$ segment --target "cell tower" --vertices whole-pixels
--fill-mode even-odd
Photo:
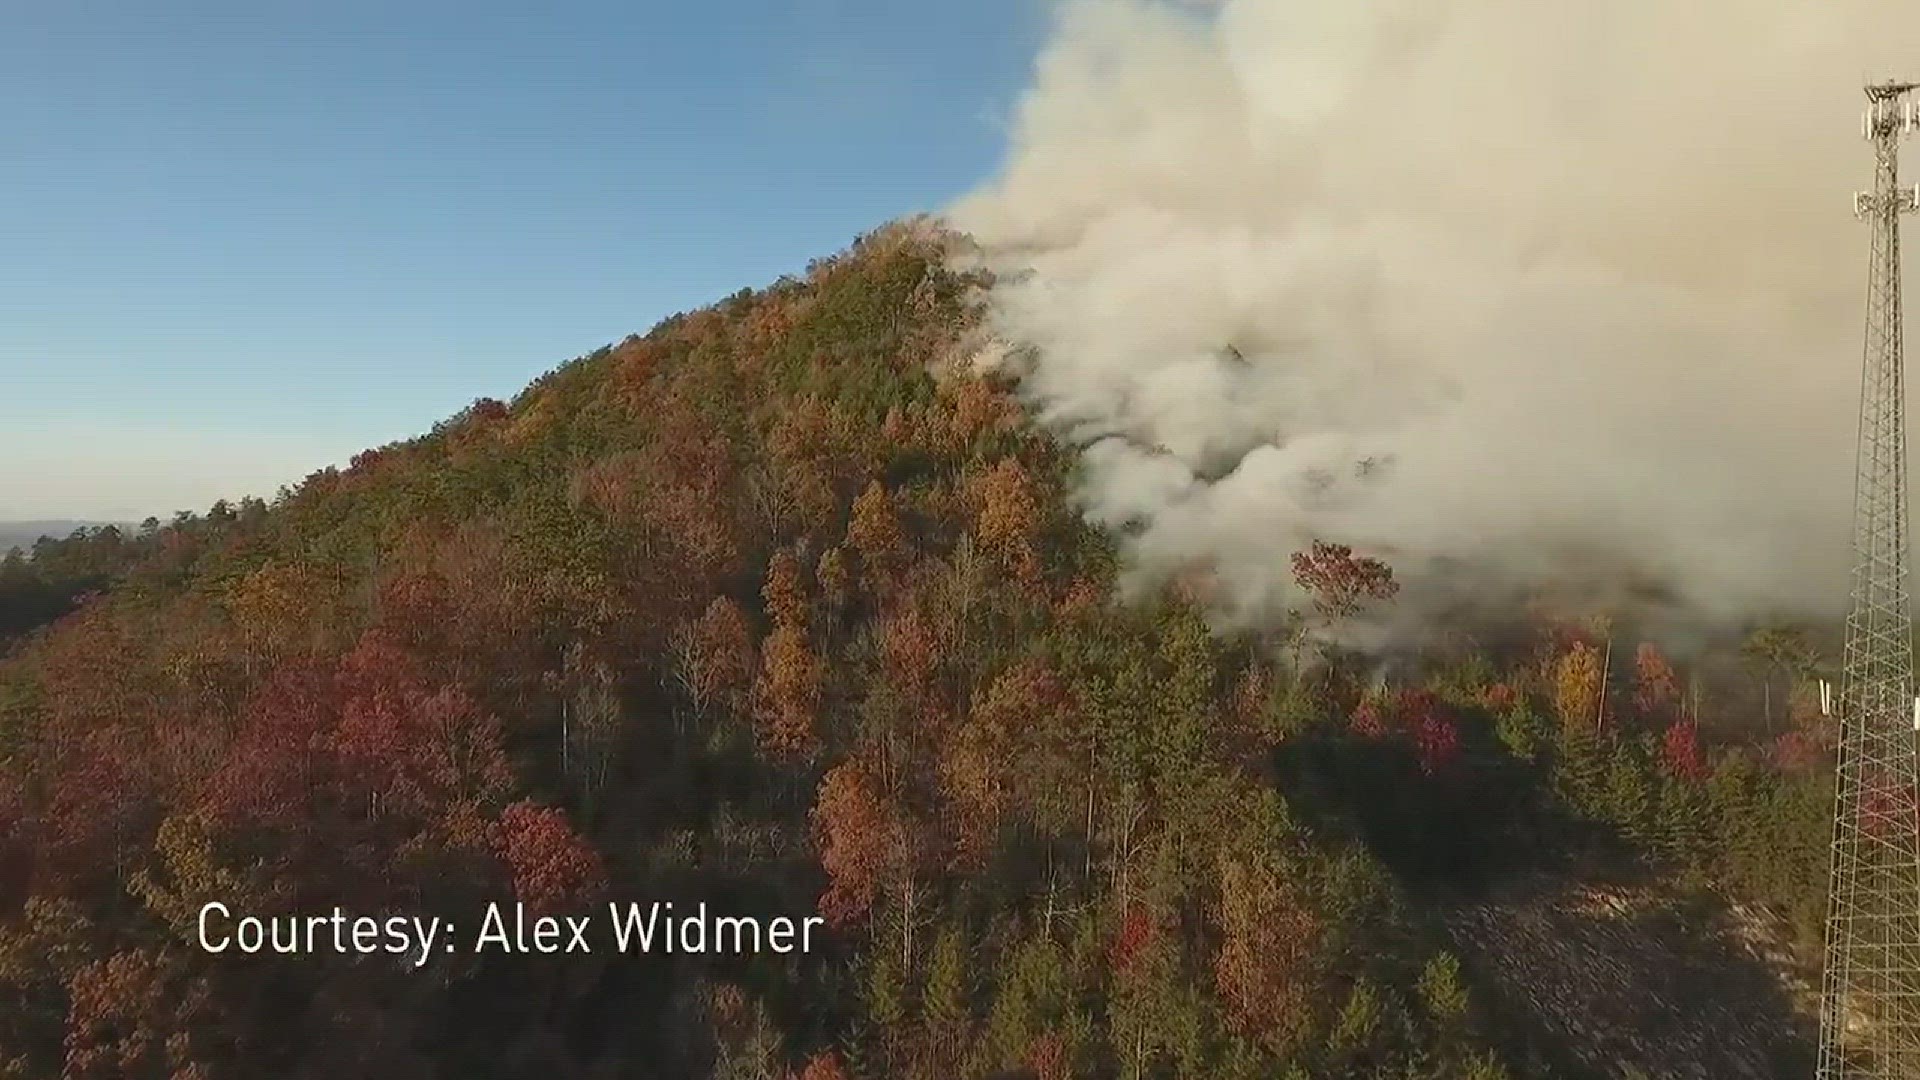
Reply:
[[[1920,208],[1920,190],[1899,187],[1899,140],[1920,126],[1920,112],[1910,94],[1919,84],[1870,84],[1863,133],[1875,147],[1876,177],[1872,192],[1855,195],[1855,213],[1872,226],[1857,459],[1851,609],[1846,626],[1843,684],[1838,704],[1840,731],[1822,991],[1818,1079],[1920,1080],[1920,746],[1920,704],[1914,700],[1914,664],[1908,584],[1907,460],[1899,228],[1901,215]]]

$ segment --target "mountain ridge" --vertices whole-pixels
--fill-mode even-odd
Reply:
[[[1546,639],[1527,657],[1437,656],[1427,687],[1386,695],[1335,649],[1315,658],[1304,630],[1392,600],[1391,568],[1333,544],[1293,556],[1317,607],[1273,625],[1225,633],[1209,622],[1204,572],[1122,595],[1117,538],[1086,522],[1075,500],[1076,452],[1034,424],[1010,382],[969,369],[981,279],[947,263],[955,238],[922,221],[891,225],[767,289],[746,291],[557,368],[508,402],[484,399],[425,433],[316,473],[269,504],[253,499],[70,554],[100,584],[73,590],[0,664],[0,1063],[22,1075],[610,1076],[643,1061],[671,1075],[844,1077],[1146,1075],[1514,1075],[1500,1031],[1454,958],[1441,920],[1408,898],[1437,861],[1472,869],[1542,851],[1601,852],[1620,838],[1721,876],[1797,867],[1799,836],[1784,827],[1713,856],[1708,840],[1817,777],[1719,765],[1709,781],[1697,747],[1654,745],[1683,724],[1657,678],[1609,730],[1591,730],[1593,694],[1608,694],[1591,637]],[[419,973],[328,955],[232,961],[194,947],[193,912],[213,900],[263,915],[392,910],[464,919],[493,901],[563,914],[640,896],[757,917],[820,915],[832,930],[807,957],[676,958],[648,967],[596,955],[553,964],[452,954]]]

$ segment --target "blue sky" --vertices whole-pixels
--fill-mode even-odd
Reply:
[[[506,396],[559,362],[748,285],[765,284],[891,216],[943,206],[994,170],[1008,118],[1045,29],[1041,0],[924,4],[885,0],[732,0],[507,6],[497,3],[136,3],[16,5],[0,46],[0,520],[63,517],[129,520],[273,488],[365,447],[416,433],[480,395]]]

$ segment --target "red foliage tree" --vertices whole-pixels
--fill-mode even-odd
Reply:
[[[1026,1064],[1037,1080],[1068,1080],[1073,1076],[1071,1056],[1066,1040],[1058,1032],[1047,1032],[1036,1037],[1028,1049],[1026,1057]]]
[[[1043,661],[1025,658],[1006,669],[982,692],[976,693],[969,715],[949,736],[939,763],[940,788],[952,812],[944,817],[951,827],[954,851],[960,865],[975,866],[984,858],[1021,786],[1008,772],[1008,764],[1022,744],[1059,717],[1067,706],[1067,694],[1055,672]]]
[[[849,466],[839,444],[844,440],[840,418],[816,396],[806,395],[779,412],[766,441],[766,455],[776,528],[787,534],[820,535],[832,521],[839,503],[838,491]]]
[[[1771,749],[1771,756],[1777,768],[1790,773],[1806,772],[1817,766],[1824,756],[1826,751],[1817,738],[1800,729],[1784,733],[1775,741]]]
[[[416,648],[436,649],[442,647],[446,634],[457,624],[457,613],[448,583],[441,575],[426,567],[413,567],[380,583],[377,595],[378,625],[391,636],[395,643],[404,642]]]
[[[1349,546],[1315,540],[1309,551],[1294,553],[1291,557],[1294,579],[1310,596],[1316,610],[1325,618],[1342,618],[1357,613],[1367,600],[1387,600],[1397,594],[1399,587],[1388,565],[1374,558],[1354,555]]]
[[[576,909],[597,897],[607,884],[600,855],[573,831],[561,810],[524,801],[506,807],[494,827],[494,848],[508,868],[516,897],[532,911],[547,913]]]
[[[1661,758],[1663,768],[1671,775],[1679,779],[1696,780],[1703,778],[1708,771],[1702,757],[1696,724],[1683,720],[1674,723],[1668,727],[1663,738]]]
[[[1353,734],[1368,739],[1376,739],[1384,737],[1388,733],[1386,712],[1381,701],[1377,695],[1370,694],[1363,697],[1356,707],[1350,719],[1349,727]]]
[[[632,487],[632,509],[663,549],[656,558],[671,570],[653,583],[661,596],[671,599],[680,611],[693,611],[720,590],[721,583],[739,569],[746,543],[741,523],[734,511],[739,503],[732,490],[740,478],[734,449],[723,434],[704,422],[696,405],[685,404],[662,411],[664,429],[635,463],[634,474],[643,482]]]
[[[798,1080],[849,1080],[849,1076],[842,1064],[838,1055],[830,1050],[811,1056],[799,1075]]]
[[[194,1017],[206,1001],[204,984],[183,982],[162,958],[142,950],[122,952],[79,968],[68,982],[69,1008],[62,1076],[76,1080],[137,1076],[204,1077],[203,1065],[193,1058]]]
[[[238,733],[222,767],[209,778],[201,793],[201,805],[218,820],[291,827],[304,814],[325,775],[325,741],[337,716],[340,698],[334,663],[315,660],[288,662],[274,670],[248,702]]]
[[[1460,735],[1457,723],[1452,719],[1438,712],[1430,712],[1420,718],[1414,732],[1420,767],[1425,774],[1433,775],[1444,770],[1457,758],[1460,747]]]
[[[371,633],[340,661],[336,678],[342,692],[337,719],[326,743],[348,787],[378,796],[379,812],[429,820],[453,804],[482,802],[498,797],[511,781],[497,725],[464,691],[451,687],[431,688],[412,659],[381,634]]]
[[[478,852],[484,841],[484,821],[504,798],[511,780],[497,723],[458,688],[431,686],[408,655],[383,635],[370,631],[354,650],[337,661],[291,663],[274,672],[249,705],[226,761],[204,783],[198,801],[219,841],[261,853],[291,899],[305,890],[368,904],[386,903],[423,885],[404,871],[422,855]]]
[[[1505,712],[1519,703],[1520,695],[1512,684],[1504,682],[1496,682],[1488,686],[1481,692],[1481,706],[1492,712]]]
[[[82,739],[80,745],[67,755],[45,806],[42,824],[48,868],[72,887],[118,891],[108,876],[117,873],[140,839],[149,835],[160,819],[159,805],[150,770],[143,767],[141,747],[104,730]]]
[[[819,912],[833,925],[847,925],[868,912],[898,855],[902,841],[901,828],[875,784],[862,766],[855,762],[845,762],[833,768],[823,777],[811,818],[822,866],[829,878],[829,886],[819,899]]]
[[[35,845],[25,795],[21,785],[7,777],[0,775],[0,924],[15,915],[28,898],[32,885],[35,856]]]
[[[1160,925],[1144,907],[1136,904],[1128,907],[1109,950],[1109,961],[1114,973],[1123,975],[1129,972],[1142,955],[1152,947],[1159,935]]]

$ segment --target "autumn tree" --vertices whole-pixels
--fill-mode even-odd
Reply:
[[[248,643],[270,657],[315,640],[318,631],[330,624],[341,585],[337,576],[306,565],[271,562],[242,577],[230,591],[226,600],[234,622]]]
[[[1584,642],[1576,642],[1561,655],[1554,666],[1553,692],[1555,708],[1563,727],[1597,726],[1601,706],[1603,665],[1600,650]]]
[[[1369,600],[1387,600],[1398,594],[1399,588],[1388,565],[1374,558],[1355,555],[1349,546],[1315,540],[1308,551],[1294,553],[1291,558],[1294,580],[1308,595],[1315,610],[1324,620],[1331,621],[1356,615]]]
[[[604,888],[607,880],[598,853],[571,829],[562,810],[522,801],[505,808],[495,825],[493,840],[496,851],[508,868],[516,897],[532,911],[543,914],[576,909],[595,898]]]
[[[776,627],[763,644],[761,670],[753,692],[753,711],[761,747],[780,757],[804,756],[812,751],[818,740],[817,722],[823,694],[825,676],[821,660],[813,650],[804,630],[787,622]]]
[[[771,559],[762,593],[769,618],[777,625],[804,629],[808,622],[808,595],[804,584],[800,562],[790,550],[782,549]]]
[[[1633,702],[1636,711],[1643,720],[1654,721],[1675,715],[1680,705],[1681,691],[1679,679],[1671,664],[1656,646],[1650,643],[1642,643],[1636,651]]]
[[[811,1056],[798,1075],[797,1080],[851,1080],[838,1055],[830,1050]]]
[[[1284,1054],[1288,1045],[1302,1033],[1312,1007],[1313,967],[1319,930],[1315,919],[1283,877],[1269,854],[1250,857],[1224,857],[1219,865],[1220,945],[1214,964],[1215,983],[1236,1031],[1277,1054]]]
[[[766,443],[767,498],[776,532],[783,535],[821,536],[834,519],[847,462],[841,445],[845,438],[834,410],[815,395],[805,395],[777,413]]]
[[[714,598],[697,619],[676,629],[671,638],[675,676],[696,711],[702,712],[716,705],[739,709],[752,685],[756,668],[752,633],[743,609],[729,597]]]
[[[1666,772],[1677,779],[1696,780],[1703,778],[1707,772],[1699,747],[1697,724],[1688,720],[1681,720],[1673,723],[1664,733],[1661,754],[1661,764]]]
[[[863,917],[871,908],[892,868],[896,865],[905,839],[898,821],[866,769],[856,762],[845,762],[829,770],[823,778],[812,814],[812,825],[822,867],[828,875],[829,887],[819,900],[819,912],[833,924],[843,925]]]
[[[974,516],[974,534],[984,550],[997,557],[1014,582],[1026,590],[1038,587],[1041,567],[1037,544],[1042,523],[1041,495],[1029,472],[1015,459],[1005,457],[969,482],[968,493]]]
[[[208,1077],[195,1049],[196,1016],[205,1005],[206,987],[161,957],[144,950],[129,950],[89,964],[75,973],[67,989],[70,1002],[62,1076],[77,1080],[148,1075]]]
[[[881,573],[890,573],[899,567],[908,554],[908,548],[895,503],[887,488],[877,481],[871,481],[852,504],[847,533],[847,543],[860,554],[866,568]]]

